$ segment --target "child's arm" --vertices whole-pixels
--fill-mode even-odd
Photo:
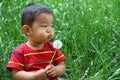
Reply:
[[[12,74],[14,79],[17,80],[47,80],[47,77],[45,73],[45,70],[43,69],[36,71],[29,72],[16,70],[17,69],[12,69]]]
[[[63,73],[64,75],[64,73],[66,69],[64,62],[59,63],[58,65],[54,66],[55,65],[50,65],[46,67],[46,74],[50,77],[61,76]]]

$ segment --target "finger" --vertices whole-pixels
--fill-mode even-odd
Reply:
[[[51,69],[45,72],[48,74],[50,74],[50,73],[54,72],[54,69]]]
[[[46,73],[45,73],[47,78],[50,76]]]
[[[48,66],[44,69],[48,70],[52,68],[54,66],[50,65]]]
[[[56,75],[56,73],[54,72],[52,72],[48,74],[50,77],[55,77]]]

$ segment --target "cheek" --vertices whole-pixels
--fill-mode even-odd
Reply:
[[[54,30],[52,33],[54,37]]]
[[[35,37],[37,37],[42,33],[40,29],[37,29],[32,32],[33,33]]]
[[[38,34],[43,32],[44,31],[40,28],[37,28],[35,32],[38,33]]]
[[[46,37],[47,35],[46,31],[44,30],[37,30],[36,36],[38,36],[42,38],[42,37]]]

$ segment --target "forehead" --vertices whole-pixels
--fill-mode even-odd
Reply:
[[[52,23],[53,21],[53,15],[51,14],[46,13],[42,13],[36,17],[35,21],[36,21],[40,23]]]

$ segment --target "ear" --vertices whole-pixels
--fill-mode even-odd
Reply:
[[[23,28],[24,33],[28,36],[30,36],[30,27],[27,25],[23,25],[22,30]]]

